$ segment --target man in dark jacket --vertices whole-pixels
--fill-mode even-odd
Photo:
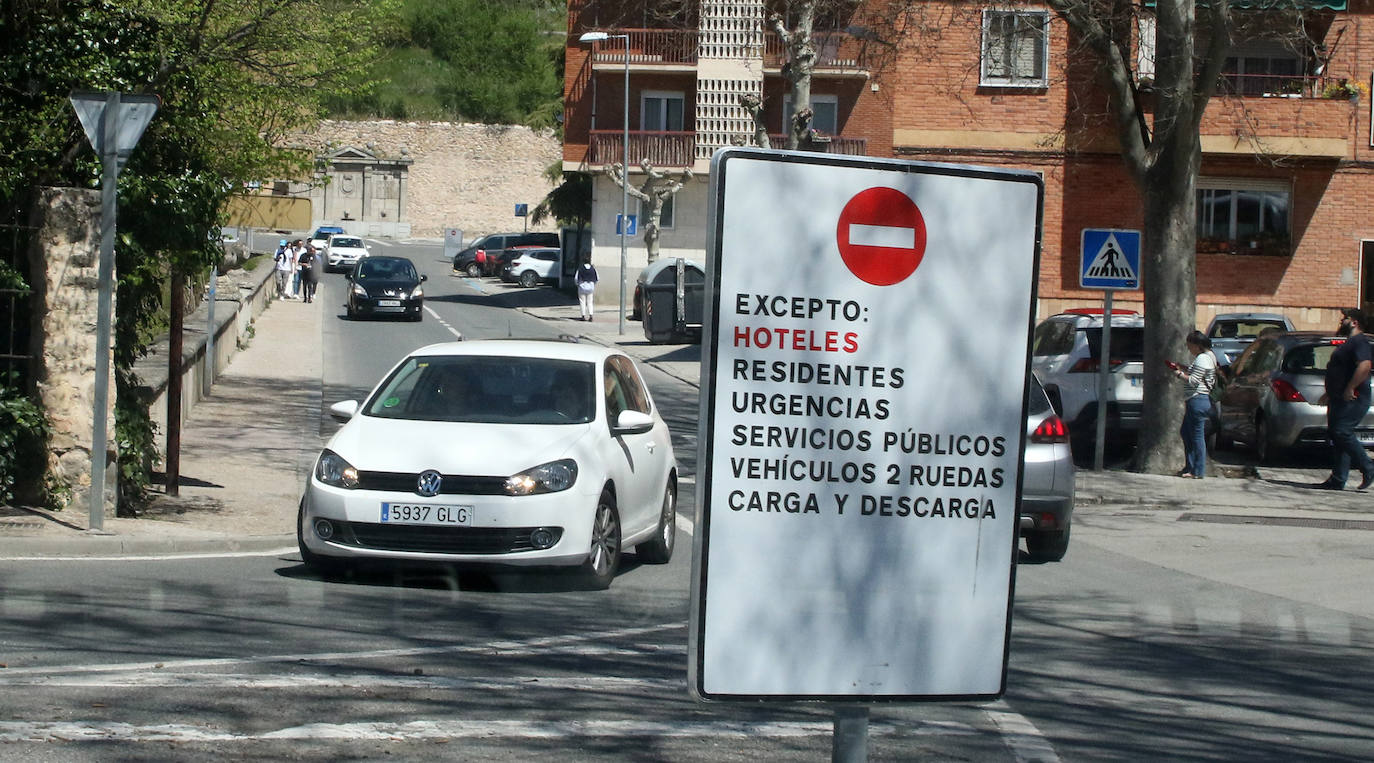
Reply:
[[[1324,394],[1318,402],[1327,406],[1328,435],[1333,447],[1333,468],[1329,478],[1316,487],[1337,490],[1343,489],[1352,463],[1358,467],[1363,477],[1358,490],[1364,490],[1374,483],[1374,466],[1355,433],[1355,428],[1361,423],[1371,404],[1371,347],[1365,332],[1367,317],[1361,309],[1343,309],[1338,335],[1348,337],[1332,354],[1326,369]]]

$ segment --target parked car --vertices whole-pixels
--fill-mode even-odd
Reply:
[[[1025,537],[1030,557],[1036,561],[1060,561],[1067,552],[1075,493],[1075,471],[1069,444],[1069,432],[1063,421],[1054,411],[1039,380],[1032,374],[1030,383],[1027,425],[1027,441],[1023,459],[1022,498],[1018,519],[1020,532]]]
[[[645,288],[647,284],[664,283],[672,283],[677,258],[665,257],[657,260],[641,271],[636,281],[633,295],[630,319],[635,320],[642,320]],[[685,258],[686,283],[705,283],[704,267],[696,261]]]
[[[534,249],[547,249],[552,248],[533,245],[522,245],[501,250],[495,254],[497,273],[503,282],[514,282],[518,279],[511,271],[511,265],[515,259],[524,253]]]
[[[1323,446],[1327,443],[1326,406],[1318,403],[1324,393],[1325,370],[1332,353],[1347,339],[1316,332],[1292,332],[1259,339],[1250,344],[1233,364],[1219,402],[1220,426],[1217,440],[1220,447],[1236,441],[1252,449],[1261,462],[1274,462],[1290,448]],[[1355,430],[1365,447],[1374,447],[1374,410],[1370,410]]]
[[[346,232],[341,226],[320,226],[310,236],[309,243],[314,246],[317,250],[323,250],[328,243],[330,236],[338,234],[345,234]]]
[[[632,359],[615,349],[585,344],[520,340],[485,340],[432,345],[418,349],[398,363],[361,404],[352,400],[333,404],[330,415],[345,422],[317,458],[298,516],[298,542],[304,564],[330,573],[363,560],[468,565],[554,566],[575,569],[592,588],[607,588],[614,579],[624,548],[634,547],[641,563],[662,564],[670,560],[675,547],[677,467],[669,433]]]
[[[326,266],[327,271],[334,271],[344,269],[349,269],[360,260],[369,256],[369,249],[359,237],[342,234],[334,234],[329,239],[324,249]]]
[[[1066,422],[1077,443],[1091,443],[1096,435],[1098,387],[1103,321],[1102,310],[1065,312],[1045,319],[1033,331],[1032,368],[1040,379],[1054,409]],[[1132,440],[1140,428],[1143,388],[1144,320],[1137,313],[1113,311],[1106,409],[1106,433],[1109,440]]]
[[[478,277],[484,275],[499,275],[497,254],[502,250],[518,246],[544,246],[558,248],[560,244],[558,234],[550,232],[517,232],[489,234],[481,237],[455,255],[453,261],[453,272],[466,274],[470,277]]]
[[[413,321],[421,321],[423,316],[423,290],[421,285],[428,277],[418,273],[412,261],[405,257],[379,256],[360,260],[349,277],[350,285],[346,306],[348,319],[388,315],[403,316]]]
[[[522,249],[510,265],[509,273],[511,280],[515,280],[522,286],[528,288],[536,286],[542,283],[557,282],[561,263],[561,250],[557,248],[540,247],[542,248]]]
[[[1257,339],[1263,330],[1290,332],[1294,330],[1292,322],[1282,314],[1268,313],[1223,313],[1214,317],[1210,323],[1206,333],[1212,342],[1212,349],[1221,365],[1230,365],[1253,342]]]

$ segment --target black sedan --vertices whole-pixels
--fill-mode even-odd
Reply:
[[[421,285],[428,277],[419,274],[412,261],[405,257],[379,256],[361,259],[349,275],[350,287],[346,308],[349,319],[390,315],[406,317],[414,321],[421,321],[423,313],[423,290]]]

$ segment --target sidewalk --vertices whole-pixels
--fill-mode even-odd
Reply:
[[[0,558],[57,558],[269,551],[295,548],[295,514],[314,458],[320,447],[322,352],[319,342],[299,338],[319,338],[323,317],[321,305],[278,300],[257,320],[251,344],[236,355],[215,385],[210,397],[195,407],[182,432],[181,485],[177,498],[156,494],[147,512],[139,518],[106,518],[101,534],[89,530],[85,511],[51,513],[14,510],[0,511]],[[1246,471],[1232,454],[1219,454],[1219,469],[1229,475],[1193,480],[1118,471],[1078,471],[1077,504],[1081,513],[1102,506],[1130,505],[1205,515],[1216,521],[1374,529],[1374,493],[1317,491],[1306,486],[1326,475],[1314,465]],[[518,308],[582,340],[620,348],[631,356],[697,388],[699,384],[700,344],[652,345],[643,337],[640,323],[626,319],[624,335],[619,334],[617,307],[601,307],[594,322],[582,322],[570,296],[568,304]]]
[[[320,437],[322,351],[319,342],[323,306],[276,299],[254,324],[255,332],[250,345],[235,355],[206,398],[193,409],[182,430],[179,496],[164,496],[159,485],[147,511],[138,518],[104,518],[102,531],[89,531],[89,513],[83,510],[52,512],[6,511],[0,518],[0,558],[81,557],[275,550],[295,547],[295,516],[309,469],[322,444]]]

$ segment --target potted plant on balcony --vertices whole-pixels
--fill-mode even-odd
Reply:
[[[1368,86],[1358,82],[1349,82],[1345,77],[1341,79],[1329,82],[1324,85],[1321,92],[1322,98],[1333,99],[1347,99],[1355,102],[1363,95],[1368,95]]]

